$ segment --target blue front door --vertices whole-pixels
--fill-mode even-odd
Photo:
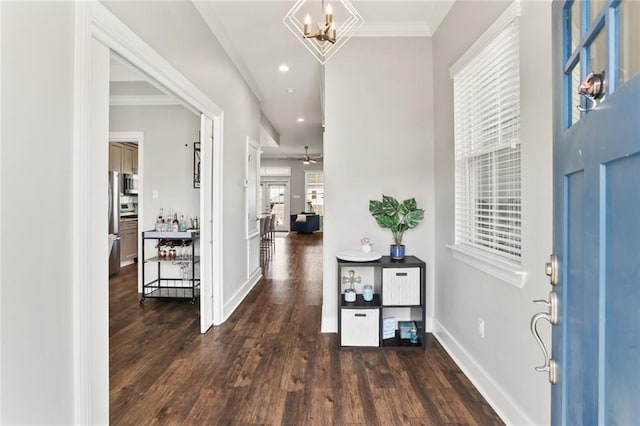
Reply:
[[[640,257],[640,74],[640,45],[630,43],[640,35],[640,1],[578,1],[564,3],[555,9],[556,28],[562,27],[562,68],[556,71],[562,75],[562,100],[558,99],[558,117],[563,119],[556,126],[554,145],[554,251],[558,255],[560,270],[558,287],[560,321],[553,327],[552,356],[558,364],[558,382],[552,388],[552,421],[554,425],[640,424]],[[590,71],[604,72],[606,96],[599,105],[587,112],[579,111],[594,106],[577,94],[577,87]]]

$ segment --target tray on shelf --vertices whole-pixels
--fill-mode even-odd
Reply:
[[[359,250],[344,250],[346,251],[341,251],[336,254],[337,258],[342,260],[356,262],[368,262],[377,260],[382,258],[382,254],[377,252],[372,252],[366,253]]]
[[[200,230],[175,231],[177,232],[169,231],[143,231],[143,238],[154,239],[152,238],[165,239],[185,239],[192,238],[199,235]]]

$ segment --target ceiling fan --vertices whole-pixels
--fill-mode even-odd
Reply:
[[[314,157],[310,157],[308,154],[308,146],[305,146],[305,153],[302,158],[299,159],[302,163],[306,165],[311,164],[316,164],[318,160],[319,161],[322,161],[322,155]]]

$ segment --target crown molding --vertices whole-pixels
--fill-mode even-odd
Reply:
[[[360,29],[353,34],[353,37],[431,37],[433,34],[428,24],[424,23],[409,24],[403,23],[393,23],[377,24],[365,23]]]

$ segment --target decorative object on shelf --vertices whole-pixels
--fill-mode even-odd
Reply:
[[[398,328],[400,332],[400,338],[403,339],[411,339],[411,331],[414,330],[418,330],[414,321],[398,321]],[[417,331],[414,331],[414,334],[417,334]]]
[[[409,336],[410,343],[415,344],[418,342],[417,337],[417,328],[414,321],[414,326],[412,327],[410,331]]]
[[[196,141],[198,142],[194,142],[194,173],[193,188],[200,189],[201,173],[201,145],[200,141]]]
[[[361,276],[355,276],[355,270],[347,270],[348,276],[342,276],[342,284],[349,284],[350,286],[344,293],[346,302],[356,302],[356,291],[354,287],[354,283],[361,283]]]
[[[373,290],[373,286],[370,284],[365,284],[363,288],[363,299],[368,302],[372,302],[374,293]]]
[[[316,24],[312,23],[311,15],[317,13],[317,0],[298,0],[283,19],[285,25],[303,44],[315,57],[323,65],[343,46],[358,28],[365,22],[349,0],[336,0],[333,4],[338,6],[336,16],[344,19],[339,28],[334,19],[334,11],[330,3],[325,7],[325,2],[322,0],[321,9],[323,13],[323,22]]]
[[[400,260],[404,258],[405,254],[405,249],[402,240],[404,232],[409,229],[415,228],[424,218],[424,210],[418,208],[415,198],[410,198],[400,203],[394,197],[383,195],[382,201],[374,200],[369,200],[369,211],[375,219],[379,226],[390,229],[393,237],[394,243],[391,247],[390,254],[393,259]]]
[[[384,317],[383,320],[383,330],[382,337],[383,339],[387,339],[394,338],[395,336],[395,317]]]
[[[370,253],[371,251],[371,243],[369,238],[365,237],[364,238],[360,240],[362,245],[361,249],[363,253]]]

